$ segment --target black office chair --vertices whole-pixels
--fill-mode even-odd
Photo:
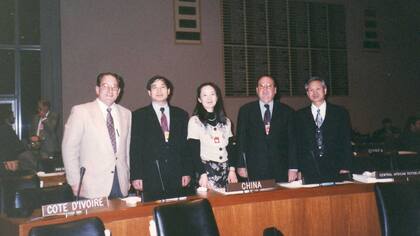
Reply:
[[[195,235],[206,236],[218,236],[219,234],[214,215],[210,204],[207,199],[199,199],[197,200],[189,201],[166,205],[159,206],[154,208],[154,217],[156,224],[157,231],[159,236]]]
[[[29,236],[104,236],[105,227],[102,221],[99,218],[94,217],[90,218],[87,218],[80,220],[58,224],[49,225],[34,227],[29,231]]]
[[[74,196],[71,187],[67,184],[63,184],[65,185],[61,185],[48,187],[41,188],[37,190],[37,194],[39,199],[39,204],[36,206],[39,208],[43,205],[58,203],[69,202],[74,200]]]
[[[31,196],[22,193],[29,191],[29,189],[34,189],[39,188],[39,179],[34,173],[26,171],[17,171],[17,172],[7,176],[3,176],[0,185],[0,212],[5,213],[10,217],[26,217],[30,215],[35,207],[34,204],[34,199],[37,199],[36,196]]]
[[[420,236],[420,182],[408,182],[406,183],[379,183],[375,185],[375,192],[381,227],[382,235],[386,236],[399,235],[413,235]]]

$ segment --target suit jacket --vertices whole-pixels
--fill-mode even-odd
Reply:
[[[5,172],[5,168],[3,164],[3,162],[17,160],[20,153],[24,152],[25,151],[24,146],[20,141],[17,136],[11,125],[5,123],[0,125],[0,174],[1,174]]]
[[[53,155],[57,153],[60,149],[57,135],[56,130],[57,132],[57,125],[59,120],[59,116],[57,113],[50,111],[49,113],[46,121],[44,121],[44,128],[41,130],[39,135],[41,139],[41,145],[40,150],[45,153],[49,155]],[[40,116],[36,115],[35,115],[32,121],[31,136],[33,136],[37,134],[38,124],[39,124]]]
[[[323,180],[332,179],[338,176],[339,170],[343,169],[350,170],[352,157],[351,142],[351,128],[349,114],[345,109],[339,106],[327,102],[326,113],[321,129],[323,136],[324,153],[322,157],[318,158],[315,153],[316,144],[315,137],[316,125],[311,111],[311,107],[309,106],[299,110],[296,115],[296,121],[298,145],[298,156],[299,168],[302,172],[304,178],[311,178],[313,181],[318,179]]]
[[[293,120],[294,113],[292,109],[278,101],[274,101],[273,106],[272,118],[270,124],[270,130],[268,135],[266,135],[260,108],[258,100],[244,105],[240,109],[238,117],[237,130],[238,152],[239,150],[238,167],[247,167],[248,171],[248,175],[250,180],[274,179],[278,182],[283,182],[288,180],[288,169],[297,169],[294,125]],[[245,164],[245,158],[247,163]]]
[[[188,113],[181,109],[170,105],[170,133],[168,142],[166,142],[158,119],[152,105],[148,105],[133,112],[133,124],[130,154],[131,158],[131,179],[135,180],[139,179],[143,180],[143,188],[145,192],[163,192],[160,176],[161,176],[165,190],[173,192],[180,191],[182,187],[181,180],[182,176],[191,175],[192,169],[192,162],[187,147],[187,133]]]
[[[116,135],[120,135],[120,141],[117,147],[117,153],[114,153],[108,131],[106,123],[97,101],[74,106],[65,126],[65,130],[62,145],[62,154],[68,183],[72,186],[78,185],[80,178],[80,168],[85,166],[86,170],[81,190],[81,196],[87,198],[102,197],[109,196],[112,186],[114,177],[115,167],[117,168],[119,182],[121,191],[123,195],[127,195],[130,185],[129,178],[129,152],[131,129],[131,112],[127,109],[117,104],[115,104],[117,114],[119,115],[119,124],[120,126]]]

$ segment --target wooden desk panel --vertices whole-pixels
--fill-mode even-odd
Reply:
[[[259,192],[241,195],[224,196],[214,192],[210,192],[203,195],[191,197],[191,199],[206,197],[211,202],[221,235],[261,235],[265,228],[275,226],[285,235],[380,235],[380,231],[376,204],[372,185],[359,184],[346,185],[305,189],[279,189],[268,192]],[[74,216],[67,219],[59,217],[37,220],[31,222],[27,219],[11,219],[0,215],[0,235],[27,235],[31,227],[39,225],[58,223],[94,216],[98,216],[104,221],[106,228],[111,230],[113,236],[128,235],[148,235],[149,220],[152,219],[152,212],[157,203],[140,204],[136,207],[130,208],[118,200],[113,200],[110,209],[98,210],[90,213],[86,216]],[[34,216],[40,215],[40,211],[35,211]]]

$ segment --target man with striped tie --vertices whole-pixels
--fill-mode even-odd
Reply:
[[[307,96],[311,102],[311,105],[299,110],[296,115],[298,161],[300,170],[306,183],[333,181],[339,178],[340,174],[346,174],[350,171],[352,155],[351,146],[351,131],[350,118],[347,110],[342,107],[326,102],[327,87],[324,80],[317,77],[313,77],[309,79],[305,85]]]
[[[120,105],[115,103],[121,91],[122,80],[120,76],[114,73],[107,72],[97,75],[96,90],[97,99],[91,102],[74,106],[66,123],[62,145],[62,152],[67,181],[72,188],[75,196],[77,196],[79,183],[82,176],[81,172],[84,172],[83,180],[80,191],[80,197],[85,198],[105,197],[114,198],[127,196],[130,187],[129,176],[129,153],[131,129],[131,112]]]

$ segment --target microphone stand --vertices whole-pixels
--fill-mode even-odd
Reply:
[[[155,161],[157,168],[158,173],[161,185],[163,192],[163,193],[166,199],[166,191],[163,180],[161,173],[159,162],[160,161],[156,159]]]
[[[76,199],[76,201],[78,201],[80,197],[81,186],[82,184],[83,178],[85,174],[86,169],[85,167],[81,167],[80,170],[80,178],[78,188]]]
[[[244,163],[247,173],[246,181],[249,183],[250,182],[249,178],[248,167],[246,157],[246,155],[243,151],[242,156],[242,157],[244,161]],[[243,190],[243,193],[245,193],[245,190]],[[249,192],[252,192],[252,190],[249,190]]]

